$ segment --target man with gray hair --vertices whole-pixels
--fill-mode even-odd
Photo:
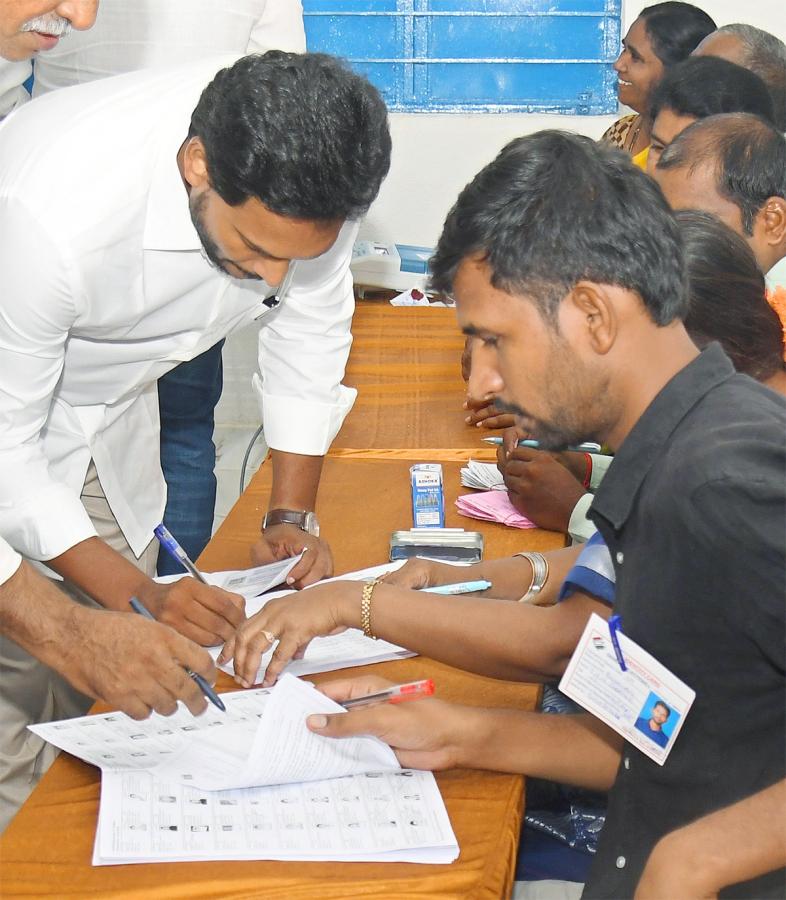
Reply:
[[[765,82],[772,96],[776,125],[780,131],[786,131],[786,44],[774,35],[750,25],[737,23],[721,27],[706,37],[693,52],[693,56],[716,56],[737,64],[755,73]]]

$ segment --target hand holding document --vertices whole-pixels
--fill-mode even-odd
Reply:
[[[391,748],[374,737],[356,737],[341,742],[314,735],[306,728],[305,719],[311,713],[345,713],[344,708],[307,683],[287,674],[283,675],[266,700],[252,742],[245,727],[213,730],[201,733],[197,740],[188,742],[181,751],[158,765],[154,771],[157,776],[213,791],[336,778],[373,771],[395,770],[400,767]]]
[[[456,840],[432,773],[401,769],[390,747],[375,738],[361,737],[341,742],[313,734],[304,726],[307,714],[343,712],[343,708],[305,683],[286,675],[273,691],[257,690],[222,694],[228,710],[224,715],[211,707],[196,719],[182,707],[169,719],[155,714],[140,723],[119,712],[85,717],[30,728],[58,747],[102,768],[101,798],[93,865],[198,860],[270,859],[293,860],[390,861],[449,863],[459,854]],[[231,784],[269,785],[216,790],[216,786]]]

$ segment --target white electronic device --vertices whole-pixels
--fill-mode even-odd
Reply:
[[[351,271],[356,284],[402,291],[415,287],[424,290],[428,277],[428,262],[434,251],[430,248],[401,244],[389,244],[368,240],[360,240],[354,245]]]

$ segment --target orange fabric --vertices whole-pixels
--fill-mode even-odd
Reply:
[[[786,361],[786,287],[779,285],[775,287],[768,289],[766,293],[767,299],[770,305],[778,315],[781,323],[783,334],[783,353],[784,361]]]
[[[97,770],[64,754],[56,761],[0,840],[0,895],[6,900],[19,897],[122,897],[128,900],[206,900],[214,898],[310,900],[320,898],[376,897],[394,900],[419,896],[496,898],[510,895],[523,805],[523,778],[510,775],[459,769],[436,776],[460,847],[460,859],[450,866],[402,864],[243,862],[176,863],[92,868],[90,862],[98,807],[100,776]],[[459,470],[468,457],[494,459],[494,450],[479,443],[480,430],[462,425],[463,386],[458,373],[462,342],[449,310],[404,310],[371,306],[359,309],[349,370],[364,392],[341,432],[350,437],[325,460],[317,509],[324,534],[333,548],[337,574],[387,560],[391,531],[412,526],[409,469],[413,461],[442,461],[445,480],[446,525],[482,532],[488,558],[527,549],[544,551],[564,546],[564,535],[537,529],[523,531],[458,517],[453,504],[460,491]],[[421,657],[351,670],[356,675],[371,672],[401,682],[430,676],[435,682],[438,696],[471,705],[535,708],[539,687],[503,682],[471,675]],[[198,561],[206,571],[248,566],[250,545],[256,540],[270,490],[271,467],[264,464]],[[218,690],[236,690],[235,682],[221,674]],[[337,672],[311,676],[316,683],[337,677]]]

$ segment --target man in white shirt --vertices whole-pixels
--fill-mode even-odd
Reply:
[[[240,60],[213,77],[223,60],[120,76],[52,94],[17,112],[0,128],[0,367],[5,375],[0,410],[0,532],[24,555],[42,561],[108,609],[125,611],[134,594],[159,618],[204,645],[230,635],[244,614],[238,599],[190,579],[162,587],[99,538],[79,496],[102,502],[115,521],[116,546],[139,559],[163,513],[165,494],[159,463],[156,380],[180,361],[193,358],[233,329],[260,319],[260,376],[256,380],[274,464],[272,506],[284,512],[312,510],[323,456],[355,397],[341,382],[351,339],[352,287],[349,263],[358,219],[374,199],[389,165],[390,141],[384,104],[370,84],[330,57],[273,53]],[[318,542],[285,519],[267,529],[262,542],[277,556],[310,547],[298,578],[325,564]],[[37,664],[13,661],[14,683],[4,677],[4,696],[11,697]],[[26,709],[24,715],[41,718],[39,709]]]
[[[181,0],[105,0],[91,33],[78,35],[36,62],[33,96],[38,97],[53,90],[145,68],[191,62],[224,53],[242,54],[276,49],[300,53],[307,50],[301,3],[296,0]],[[216,492],[214,430],[214,411],[222,391],[222,340],[197,357],[176,367],[159,381],[159,406],[161,429],[161,464],[167,486],[167,499],[163,521],[192,559],[196,559],[210,540],[214,518]],[[162,576],[181,572],[180,564],[163,550],[159,551],[157,571]]]
[[[37,721],[71,714],[73,695],[63,678],[81,694],[102,700],[136,718],[145,718],[153,709],[162,714],[172,713],[179,698],[196,714],[205,708],[205,699],[183,667],[196,671],[212,682],[216,672],[208,653],[168,627],[139,618],[80,606],[38,574],[0,537],[0,657],[3,661],[0,697],[0,828],[1,832],[54,756],[55,750],[26,729],[27,717],[17,712],[28,708]],[[98,1],[60,2],[53,0],[0,0],[0,56],[17,59],[34,54],[45,40],[45,35],[63,34],[67,25],[87,29],[92,23]],[[17,657],[30,661],[25,651],[46,664],[26,671],[26,678],[16,678],[10,669]],[[64,677],[56,678],[47,666]]]

